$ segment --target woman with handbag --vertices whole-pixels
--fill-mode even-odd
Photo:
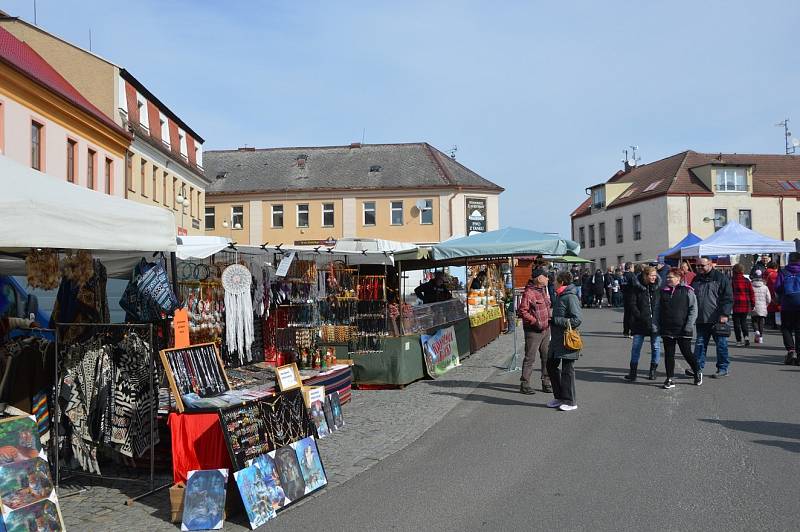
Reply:
[[[572,275],[568,272],[562,272],[557,275],[555,286],[556,298],[553,305],[553,311],[551,323],[551,338],[548,355],[547,370],[550,377],[554,395],[554,399],[546,403],[548,408],[557,408],[562,411],[571,411],[577,409],[575,398],[575,384],[574,363],[581,354],[582,341],[577,330],[581,323],[581,304],[572,281]]]

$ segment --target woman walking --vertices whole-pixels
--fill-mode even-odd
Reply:
[[[693,372],[695,384],[699,386],[702,382],[702,374],[691,348],[691,342],[694,324],[697,317],[697,301],[693,288],[683,283],[684,278],[683,271],[677,268],[671,268],[667,274],[665,287],[661,290],[659,300],[658,325],[664,345],[665,362],[667,378],[663,385],[663,389],[670,389],[675,386],[673,381],[676,345],[680,348],[681,353]]]
[[[601,270],[597,269],[595,273],[593,278],[594,302],[597,306],[597,308],[602,308],[603,295],[605,291],[604,286],[604,276]]]
[[[749,313],[753,310],[755,303],[755,296],[751,282],[744,275],[744,268],[740,263],[733,266],[732,290],[733,288],[733,323],[737,346],[742,346],[742,338],[744,338],[744,347],[750,346],[748,326],[748,319]]]
[[[771,302],[771,294],[762,277],[762,271],[757,269],[753,273],[753,278],[751,282],[755,297],[755,303],[752,315],[752,321],[755,343],[763,343],[763,333],[765,321],[768,314],[768,307]]]
[[[633,336],[630,363],[630,373],[623,378],[632,382],[637,380],[637,373],[639,360],[645,337],[650,337],[651,353],[651,360],[648,380],[656,380],[656,371],[660,357],[660,347],[658,327],[658,303],[660,278],[655,268],[648,266],[643,269],[641,279],[635,279],[636,295],[631,309],[632,315],[632,322],[631,329]]]
[[[568,272],[561,272],[556,278],[556,298],[554,302],[551,325],[551,337],[548,355],[547,372],[550,377],[554,398],[546,404],[548,408],[558,408],[563,411],[571,411],[576,409],[574,363],[581,354],[580,350],[570,350],[565,347],[564,340],[566,330],[570,327],[576,329],[580,326],[582,318],[580,302],[576,294],[576,290],[572,284],[572,275]]]

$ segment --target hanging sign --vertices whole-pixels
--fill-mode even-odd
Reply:
[[[188,309],[185,308],[179,309],[174,312],[173,325],[175,348],[182,348],[189,347],[190,343],[189,330]]]
[[[487,232],[486,211],[486,198],[468,198],[466,200],[466,232],[467,236],[477,233]]]
[[[285,277],[288,273],[290,267],[292,263],[296,256],[296,252],[292,251],[288,256],[284,256],[279,265],[276,271],[276,277]]]

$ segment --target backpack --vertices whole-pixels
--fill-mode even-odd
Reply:
[[[791,275],[784,271],[783,274],[783,282],[781,303],[790,307],[800,308],[800,276],[796,275]]]

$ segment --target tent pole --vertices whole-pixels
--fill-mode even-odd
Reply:
[[[514,284],[513,256],[509,258],[511,282],[511,293],[512,297],[511,306],[511,311],[508,317],[509,323],[509,328],[513,335],[513,345],[514,349],[512,357],[506,370],[508,373],[520,371],[517,342],[516,317],[516,298]]]

